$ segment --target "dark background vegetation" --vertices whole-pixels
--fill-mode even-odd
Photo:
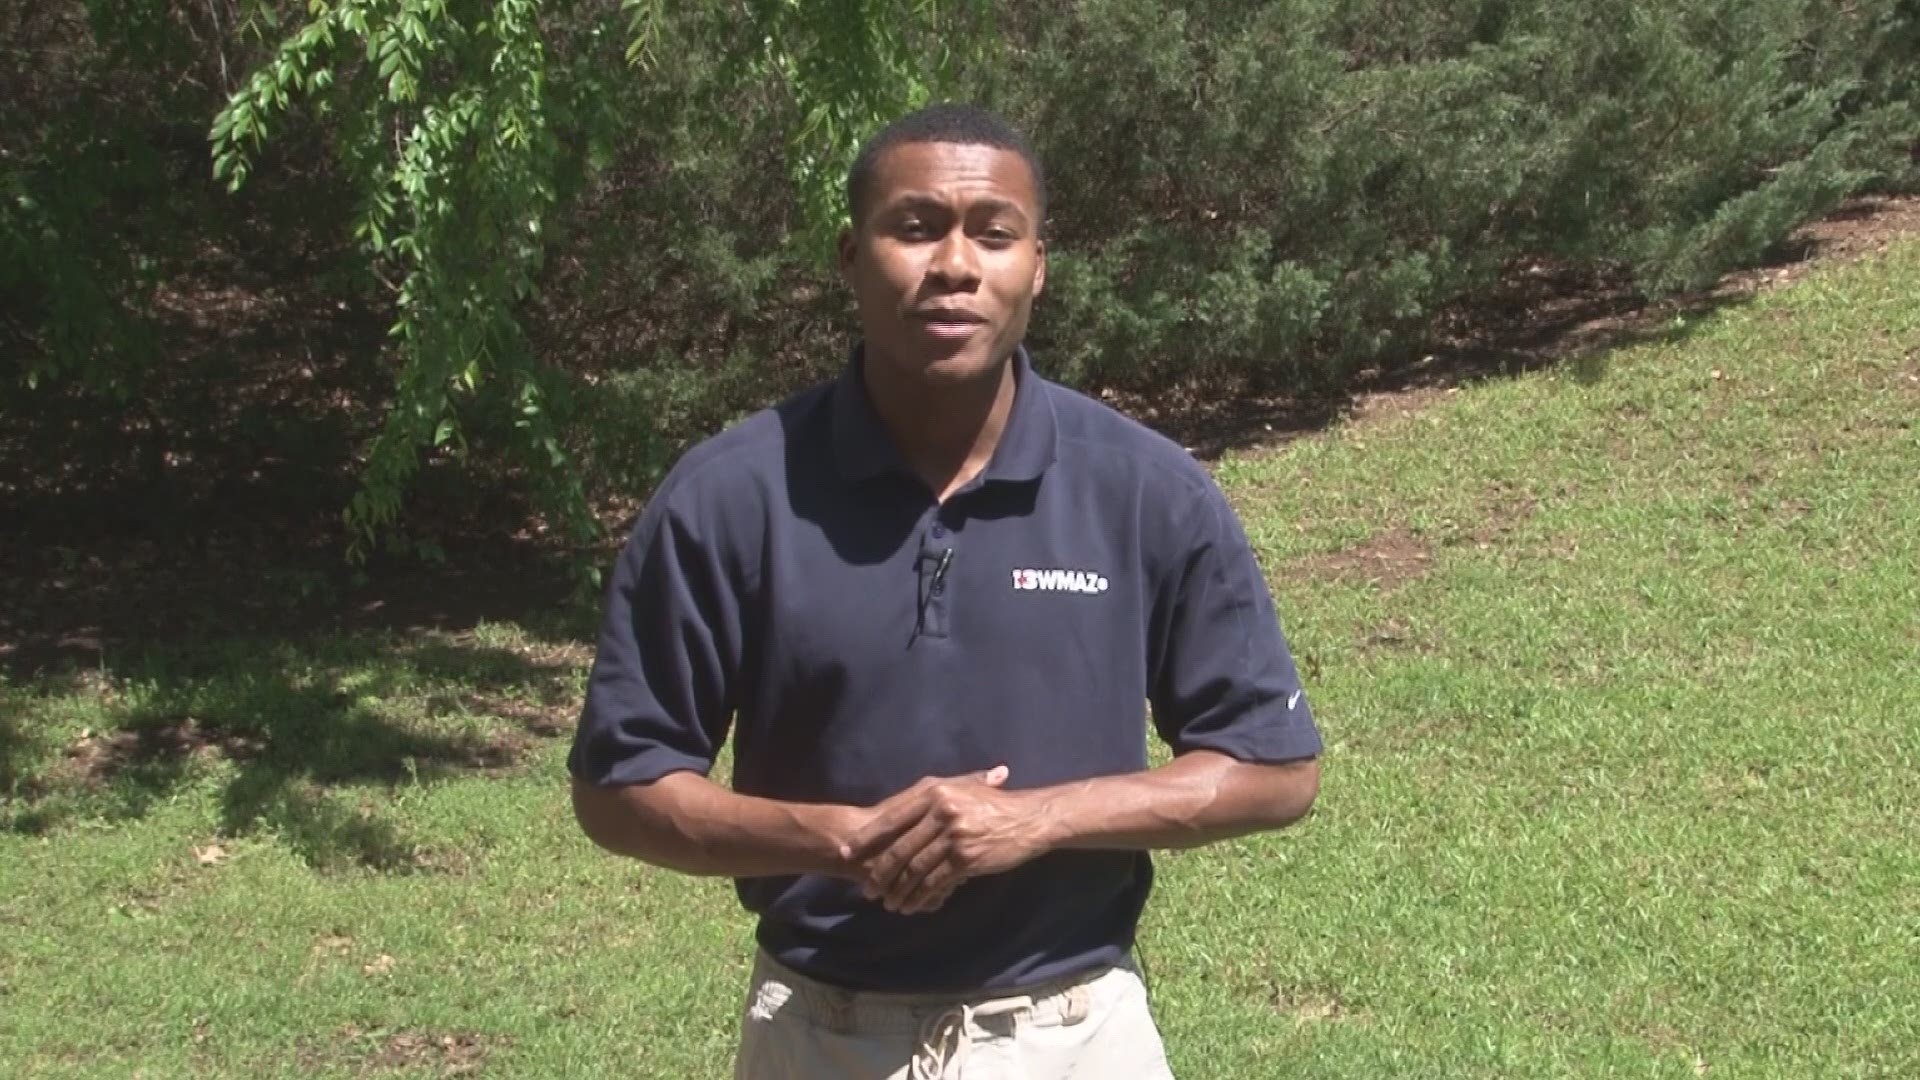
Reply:
[[[1169,423],[1253,399],[1324,419],[1358,379],[1406,368],[1538,281],[1642,297],[1693,287],[1763,258],[1795,227],[1861,192],[1913,186],[1920,138],[1920,2],[1769,0],[1297,0],[1170,5],[1146,0],[1018,0],[981,19],[942,14],[943,5],[831,4],[787,55],[825,58],[812,84],[750,52],[760,5],[679,4],[639,25],[614,1],[529,4],[546,70],[542,229],[525,262],[534,288],[485,316],[510,329],[563,452],[530,455],[514,439],[520,400],[508,379],[441,395],[454,438],[400,440],[418,472],[379,472],[368,447],[418,395],[419,358],[393,339],[400,261],[368,243],[369,164],[409,130],[407,109],[366,106],[385,68],[350,48],[333,54],[338,92],[310,92],[275,115],[237,192],[212,175],[209,128],[309,16],[294,0],[53,0],[0,11],[0,484],[0,640],[88,650],[107,623],[184,634],[209,597],[243,598],[214,615],[224,627],[283,633],[315,598],[379,577],[385,604],[427,597],[483,605],[526,591],[537,565],[594,562],[680,447],[841,364],[853,325],[806,206],[831,184],[795,185],[812,138],[829,161],[865,133],[821,124],[816,106],[878,77],[836,44],[835,26],[899,21],[902,55],[930,58],[913,96],[963,96],[993,105],[1031,133],[1051,173],[1053,271],[1032,342],[1045,371]],[[390,487],[406,506],[348,572],[342,511],[366,484]],[[418,72],[428,95],[472,84],[487,69],[451,46]],[[506,4],[451,3],[430,32],[468,43]],[[455,189],[451,234],[495,228],[483,197]],[[597,527],[560,529],[572,498]]]

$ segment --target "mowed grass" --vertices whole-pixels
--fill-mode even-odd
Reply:
[[[1832,269],[1644,345],[1552,372],[1471,386],[1404,415],[1377,417],[1218,467],[1267,568],[1328,740],[1324,791],[1315,816],[1293,831],[1165,858],[1141,946],[1175,1067],[1181,1076],[1920,1077],[1920,1073],[1920,244],[1907,241],[1872,262]],[[726,884],[685,880],[600,856],[576,833],[564,796],[564,739],[551,733],[577,700],[587,651],[579,633],[495,623],[461,636],[338,636],[313,644],[176,646],[59,683],[0,688],[0,1072],[10,1076],[410,1075],[718,1077],[727,1075],[751,934]]]

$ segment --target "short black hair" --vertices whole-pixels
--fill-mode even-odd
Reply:
[[[980,106],[964,103],[935,103],[902,116],[869,137],[861,147],[846,177],[846,195],[849,214],[856,227],[869,201],[879,158],[891,147],[916,143],[947,143],[988,146],[1014,152],[1024,160],[1032,176],[1038,203],[1039,224],[1045,221],[1047,206],[1045,177],[1037,154],[1025,138],[1004,119]]]

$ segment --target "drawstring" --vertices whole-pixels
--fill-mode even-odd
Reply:
[[[1034,1003],[1030,996],[1016,996],[988,1001],[977,1005],[957,1005],[930,1016],[921,1026],[917,1048],[912,1061],[912,1080],[942,1080],[950,1067],[957,1073],[971,1046],[968,1028],[974,1020],[1033,1009]]]

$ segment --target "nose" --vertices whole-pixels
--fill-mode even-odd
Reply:
[[[950,291],[972,292],[976,289],[981,278],[974,244],[960,226],[949,230],[932,252],[928,265],[927,274],[930,279]]]

